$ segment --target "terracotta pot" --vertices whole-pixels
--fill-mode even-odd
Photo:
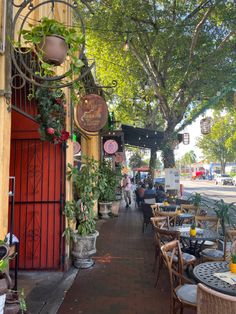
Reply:
[[[65,41],[64,38],[56,35],[52,36],[46,36],[43,42],[39,44],[39,49],[42,50],[43,56],[43,61],[48,62],[46,63],[52,64],[58,66],[62,64],[65,60],[66,56],[67,56],[68,46]]]
[[[4,314],[17,314],[20,310],[20,302],[18,298],[18,294],[15,292],[9,292],[8,294],[7,292],[5,306],[4,310]]]
[[[96,253],[96,240],[99,233],[98,231],[93,232],[95,233],[86,236],[82,236],[77,234],[74,236],[74,240],[72,253],[73,259],[73,263],[76,268],[80,268],[83,269],[88,268],[94,265],[94,262],[90,256]]]
[[[99,202],[99,214],[100,214],[102,219],[108,219],[110,218],[108,214],[112,211],[111,210],[112,202]]]
[[[236,264],[234,263],[230,263],[229,267],[230,265],[230,270],[232,273],[236,273]]]

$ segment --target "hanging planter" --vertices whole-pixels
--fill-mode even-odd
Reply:
[[[65,60],[66,56],[67,56],[68,46],[66,43],[64,38],[58,35],[52,35],[50,36],[46,36],[42,42],[40,43],[39,48],[41,50],[42,54],[42,58],[44,62],[57,66],[61,65]]]
[[[39,132],[41,136],[41,140],[48,141],[54,144],[59,144],[65,141],[69,138],[69,132],[65,131],[66,103],[65,95],[63,91],[59,89],[55,90],[50,89],[50,84],[44,88],[38,88],[35,94],[35,98],[37,103],[38,110],[38,114],[36,117],[36,119],[39,124]]]
[[[209,117],[207,117],[200,120],[200,125],[201,133],[204,134],[209,134],[211,131],[212,119]]]

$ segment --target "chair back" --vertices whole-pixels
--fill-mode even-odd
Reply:
[[[180,238],[180,232],[178,231],[173,231],[165,229],[157,228],[159,227],[154,226],[155,235],[156,243],[157,247],[161,250],[161,247],[167,243],[172,241],[175,240],[179,240]]]
[[[151,204],[148,204],[142,203],[141,207],[142,209],[144,222],[147,223],[151,223],[151,222],[150,218],[153,217],[152,209],[150,205]]]
[[[151,207],[153,212],[153,216],[156,217],[158,216],[158,212],[160,212],[160,208],[158,204],[152,204]]]
[[[223,313],[230,314],[235,314],[236,312],[236,299],[234,296],[230,296],[216,291],[209,288],[200,283],[198,284],[197,293],[197,314],[219,314]]]
[[[182,214],[183,213],[190,213],[194,215],[194,216],[198,214],[199,211],[199,207],[192,204],[181,204],[180,206]]]
[[[160,211],[162,212],[157,212],[157,215],[162,217],[165,216],[163,217],[168,217],[169,219],[169,225],[175,226],[176,225],[176,221],[178,214],[178,212],[172,212],[164,211],[166,212],[162,211],[164,212]]]
[[[197,226],[204,229],[209,229],[213,231],[218,233],[219,226],[220,220],[218,217],[210,216],[195,216],[195,221]]]
[[[151,220],[153,227],[156,227],[160,229],[167,228],[168,230],[169,226],[169,217],[163,217],[165,216],[161,217],[163,216],[155,217],[155,216],[151,218]]]
[[[165,265],[166,265],[168,270],[169,276],[170,285],[172,293],[173,295],[174,288],[178,286],[183,284],[183,278],[184,280],[183,273],[183,262],[182,253],[179,240],[174,240],[165,244],[161,247],[161,250]]]
[[[224,251],[224,260],[230,261],[231,259],[231,251],[230,253],[231,246],[233,241],[236,240],[236,229],[231,229],[233,230],[228,230],[227,229],[226,234],[224,238],[224,241],[219,241],[219,248]],[[220,246],[221,243],[221,248]],[[222,246],[223,244],[223,248]]]

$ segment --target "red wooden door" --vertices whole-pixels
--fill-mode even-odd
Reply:
[[[62,247],[62,235],[64,223],[64,218],[62,214],[64,199],[64,181],[65,177],[64,164],[64,151],[61,145],[55,145],[48,142],[44,142],[39,139],[37,131],[38,125],[34,122],[18,113],[13,112],[13,126],[11,152],[11,158],[10,175],[15,177],[16,183],[14,217],[14,234],[20,239],[19,252],[19,267],[22,269],[61,269],[63,252]]]

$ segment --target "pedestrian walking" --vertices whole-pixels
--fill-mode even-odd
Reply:
[[[127,174],[125,174],[123,179],[122,182],[122,186],[124,194],[124,198],[126,203],[126,208],[128,208],[131,204],[131,181]]]

